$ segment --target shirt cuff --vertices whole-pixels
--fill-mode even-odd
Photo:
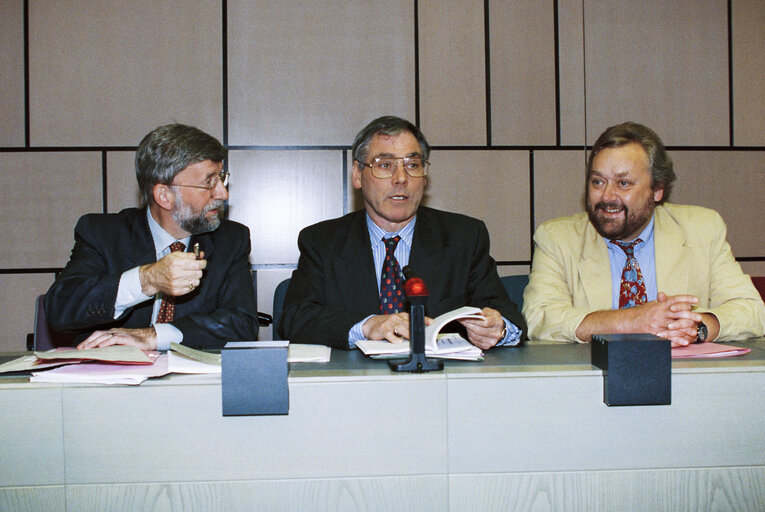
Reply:
[[[143,294],[140,282],[139,271],[139,267],[135,267],[122,273],[120,279],[116,298],[115,302],[114,319],[118,319],[126,310],[136,305],[151,299],[153,297]]]
[[[183,333],[170,323],[155,323],[153,326],[155,330],[157,338],[157,351],[168,351],[172,342],[181,343],[183,339]]]
[[[513,324],[503,317],[502,317],[505,324],[507,330],[504,338],[498,342],[496,346],[514,346],[518,345],[521,339],[521,330],[519,329]]]
[[[374,315],[369,315],[353,326],[350,330],[348,336],[349,348],[352,349],[356,347],[355,342],[365,339],[362,327],[365,322]]]

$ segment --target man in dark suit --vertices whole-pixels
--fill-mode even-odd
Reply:
[[[409,121],[386,115],[373,121],[358,134],[353,146],[353,186],[361,190],[365,208],[340,218],[322,222],[302,230],[298,240],[300,258],[286,294],[279,330],[283,338],[294,342],[327,344],[339,348],[353,348],[359,339],[387,340],[395,343],[409,338],[409,319],[398,294],[401,286],[400,269],[408,264],[425,281],[430,293],[425,308],[427,317],[434,317],[463,306],[482,307],[483,319],[460,321],[470,342],[482,349],[488,349],[498,344],[515,345],[523,339],[526,327],[522,317],[509,298],[497,274],[495,262],[490,256],[488,232],[483,222],[466,216],[420,206],[427,180],[429,145],[422,132]]]
[[[75,229],[75,243],[69,262],[46,294],[45,309],[52,330],[78,333],[79,348],[103,347],[116,344],[136,346],[145,350],[167,350],[173,341],[196,347],[221,347],[227,340],[257,340],[257,312],[249,265],[250,239],[248,227],[223,218],[229,174],[222,169],[227,150],[213,137],[193,127],[174,124],[159,127],[143,138],[136,152],[136,176],[147,206],[140,209],[128,208],[117,214],[87,214],[79,220]]]

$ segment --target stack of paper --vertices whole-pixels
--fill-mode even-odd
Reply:
[[[153,364],[147,365],[97,363],[71,364],[43,372],[33,372],[30,378],[30,382],[79,383],[86,383],[110,385],[114,384],[137,385],[152,377],[159,377],[169,373],[166,353],[157,357]]]
[[[458,334],[451,333],[438,336],[434,348],[433,344],[426,344],[425,353],[427,357],[448,359],[476,361],[484,358],[481,350],[470,343]],[[410,342],[396,343],[390,343],[386,341],[370,340],[359,340],[355,345],[366,355],[377,359],[406,358],[410,353]]]

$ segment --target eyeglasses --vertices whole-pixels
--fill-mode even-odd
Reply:
[[[210,191],[212,191],[219,182],[225,187],[227,187],[229,182],[230,175],[230,171],[221,171],[218,175],[214,176],[204,185],[194,185],[178,184],[174,184],[171,186],[185,187],[203,189]]]
[[[405,172],[411,177],[423,177],[427,175],[429,166],[429,162],[420,157],[376,157],[371,164],[359,161],[359,164],[365,167],[369,167],[373,176],[381,179],[390,178],[397,171],[399,162],[402,162]]]

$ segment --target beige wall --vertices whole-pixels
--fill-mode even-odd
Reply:
[[[731,245],[747,272],[765,275],[765,209],[761,200],[765,184],[765,108],[762,92],[765,46],[765,7],[761,0],[732,0],[730,25],[726,0],[577,0],[539,1],[419,0],[416,26],[413,0],[299,2],[199,1],[100,0],[70,1],[0,2],[0,176],[3,192],[0,213],[7,222],[1,255],[0,350],[21,349],[32,326],[34,297],[48,288],[55,270],[66,264],[77,216],[92,211],[116,211],[138,200],[132,165],[133,150],[144,134],[162,123],[182,122],[199,126],[232,146],[230,217],[248,225],[253,235],[252,265],[258,272],[259,307],[270,313],[273,287],[290,273],[297,260],[296,235],[304,225],[342,214],[360,205],[348,181],[349,147],[356,132],[373,117],[391,113],[419,121],[434,147],[427,204],[484,218],[492,236],[492,251],[503,275],[529,272],[533,228],[542,221],[582,209],[584,149],[607,126],[630,118],[653,127],[671,147],[679,178],[674,200],[715,207],[727,220]]]

